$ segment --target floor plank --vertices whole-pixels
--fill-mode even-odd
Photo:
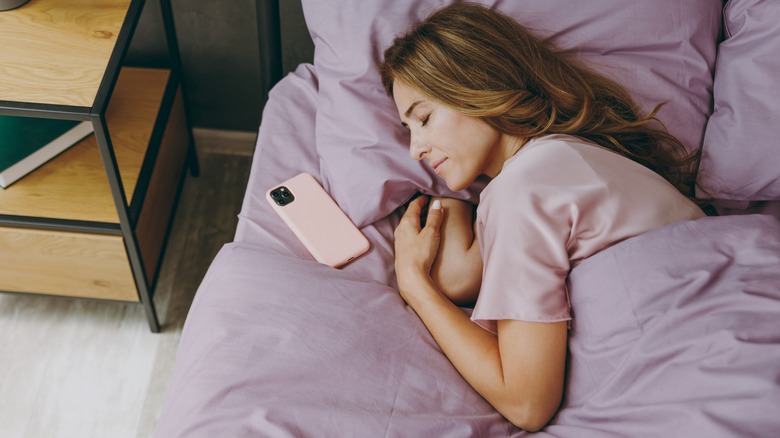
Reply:
[[[210,150],[200,156],[201,174],[198,178],[186,177],[158,281],[155,301],[162,326],[162,333],[150,334],[144,312],[140,305],[14,294],[0,294],[0,437],[38,438],[61,437],[148,437],[152,435],[158,418],[186,315],[199,284],[213,258],[224,243],[232,241],[249,170],[251,157],[244,154],[224,154]]]

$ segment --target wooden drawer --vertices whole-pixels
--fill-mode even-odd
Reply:
[[[139,302],[135,284],[123,241],[121,236],[87,234],[55,231],[12,228],[0,228],[0,291],[22,292]]]

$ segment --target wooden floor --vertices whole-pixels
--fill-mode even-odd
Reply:
[[[162,326],[160,334],[151,334],[141,305],[10,294],[0,294],[0,437],[25,438],[152,437],[161,408],[184,321],[197,288],[211,261],[223,244],[232,241],[251,161],[252,134],[222,136],[207,132],[203,141],[198,141],[201,175],[195,179],[188,175],[184,185],[158,282],[155,301]]]

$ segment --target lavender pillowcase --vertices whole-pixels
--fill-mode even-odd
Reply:
[[[776,125],[780,117],[780,31],[780,4],[776,1],[748,0],[729,0],[724,10],[726,39],[719,46],[714,85],[714,112],[706,129],[698,176],[699,196],[738,201],[780,200],[780,168],[777,157],[780,152],[780,133]]]
[[[412,0],[385,2],[357,0],[302,0],[305,18],[315,44],[314,64],[320,81],[316,122],[316,143],[325,187],[358,226],[364,226],[389,214],[417,191],[474,200],[481,183],[466,192],[452,194],[426,165],[412,160],[408,151],[408,133],[400,125],[394,102],[384,93],[376,66],[393,38],[436,9],[453,2],[449,0]],[[721,28],[721,3],[713,0],[659,0],[651,2],[624,0],[594,0],[584,3],[556,0],[517,1],[505,0],[481,0],[483,4],[500,9],[560,47],[578,54],[596,69],[622,83],[645,109],[668,100],[658,117],[691,149],[700,147],[712,100],[712,79],[717,43]]]

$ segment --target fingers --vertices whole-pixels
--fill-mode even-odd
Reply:
[[[422,214],[424,206],[428,203],[429,197],[427,196],[418,196],[409,203],[406,211],[405,215],[412,215],[419,218]]]
[[[402,221],[406,221],[416,226],[418,230],[421,228],[421,217],[423,209],[428,200],[428,196],[421,196],[416,198],[409,203],[405,212],[402,218]]]
[[[433,201],[427,215],[426,223],[425,228],[429,228],[437,231],[440,229],[443,219],[444,214],[442,205],[439,199]]]
[[[441,227],[443,220],[444,213],[441,201],[437,199],[432,202],[430,207],[426,212],[424,209],[429,200],[429,196],[420,196],[409,202],[407,209],[402,218],[402,221],[406,221],[415,226],[418,231],[424,228],[434,230],[438,232]],[[425,215],[425,226],[422,225],[422,219]]]

